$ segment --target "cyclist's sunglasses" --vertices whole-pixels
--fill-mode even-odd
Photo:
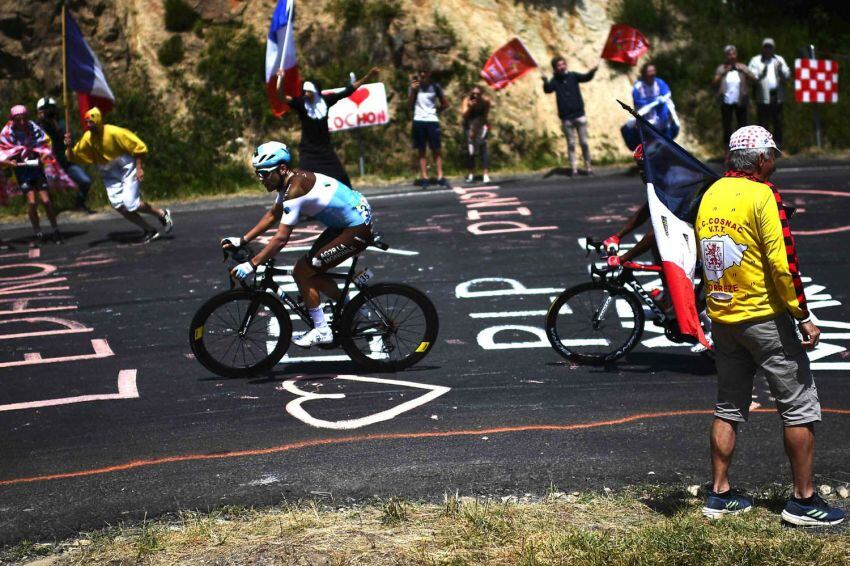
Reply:
[[[266,179],[269,175],[275,171],[276,171],[276,168],[272,168],[270,169],[259,169],[255,170],[255,171],[257,175],[260,179]]]

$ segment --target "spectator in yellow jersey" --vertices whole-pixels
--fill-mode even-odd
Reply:
[[[81,164],[93,164],[98,166],[111,204],[120,214],[143,230],[143,241],[147,243],[160,237],[163,232],[168,234],[172,229],[173,225],[169,209],[157,208],[142,200],[140,192],[144,173],[142,161],[148,150],[143,141],[131,131],[111,124],[104,124],[100,110],[92,107],[84,117],[88,129],[72,148],[70,134],[65,134],[66,156],[70,161]],[[163,228],[161,232],[154,228],[138,213],[143,213],[155,216]]]
[[[832,508],[814,492],[812,478],[814,446],[814,423],[821,420],[821,409],[806,350],[816,347],[820,333],[810,317],[800,275],[794,242],[779,193],[769,180],[774,171],[778,149],[770,133],[761,126],[747,126],[737,130],[730,138],[727,174],[707,190],[700,203],[695,225],[704,271],[708,315],[712,319],[718,381],[718,396],[710,435],[713,485],[703,509],[705,515],[712,518],[748,511],[753,507],[751,499],[731,489],[728,474],[736,443],[737,426],[748,419],[754,375],[760,370],[765,376],[784,425],[784,445],[792,468],[793,492],[782,513],[783,520],[798,525],[834,525],[844,520],[843,511]]]

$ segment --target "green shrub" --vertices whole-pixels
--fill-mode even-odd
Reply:
[[[172,32],[183,32],[191,30],[199,16],[184,0],[165,0],[164,6],[165,10],[165,29]]]
[[[611,16],[615,23],[628,25],[636,28],[641,31],[644,35],[665,40],[672,38],[675,22],[672,10],[666,0],[621,0],[612,6]]]
[[[165,67],[169,67],[183,60],[184,54],[184,49],[181,35],[173,35],[164,42],[162,44],[157,51],[157,56],[160,63]]]

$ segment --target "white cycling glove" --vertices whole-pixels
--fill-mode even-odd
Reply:
[[[251,275],[255,272],[255,267],[250,261],[246,261],[236,266],[233,271],[234,276],[241,280],[243,280]]]
[[[242,237],[226,237],[221,240],[222,247],[232,246],[238,248],[243,246],[244,242]]]

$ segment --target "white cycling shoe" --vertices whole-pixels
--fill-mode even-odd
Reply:
[[[313,346],[333,343],[334,338],[332,330],[328,327],[322,328],[314,328],[307,332],[294,336],[292,341],[295,345],[305,349]]]
[[[369,341],[370,353],[370,357],[373,359],[388,359],[389,355],[387,351],[386,345],[382,336],[375,336]]]

